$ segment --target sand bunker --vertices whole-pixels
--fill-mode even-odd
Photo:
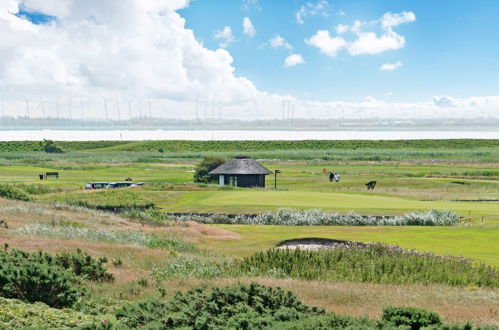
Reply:
[[[300,238],[298,239],[293,239],[284,241],[278,244],[277,247],[279,249],[288,249],[295,250],[293,249],[308,250],[324,250],[337,248],[366,247],[370,245],[365,243],[360,242],[339,240],[332,239],[318,238]]]

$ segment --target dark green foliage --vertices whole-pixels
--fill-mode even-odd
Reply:
[[[81,286],[81,279],[69,270],[46,261],[45,255],[41,254],[38,255],[16,250],[10,252],[0,252],[0,296],[7,298],[14,298],[29,302],[43,302],[50,306],[59,308],[72,306],[85,291]]]
[[[8,199],[26,201],[30,201],[31,197],[22,190],[6,184],[0,184],[0,198],[4,198]]]
[[[279,321],[290,321],[313,315],[319,315],[325,313],[322,309],[303,305],[293,293],[277,288],[267,287],[254,283],[248,285],[238,285],[226,287],[216,287],[209,291],[199,288],[193,289],[184,294],[178,292],[168,303],[160,300],[150,300],[143,302],[129,304],[117,311],[116,316],[122,325],[129,327],[179,328],[212,329],[216,328],[255,329],[261,329]]]
[[[407,326],[413,330],[417,330],[429,326],[437,326],[441,324],[440,316],[436,313],[428,311],[423,309],[412,307],[401,307],[389,306],[384,309],[382,315],[381,321],[390,324],[397,326]]]
[[[377,330],[382,328],[377,321],[366,318],[358,318],[331,313],[331,314],[307,317],[293,322],[282,322],[276,323],[265,329],[270,330],[303,330],[308,329],[319,330],[342,329],[355,330],[359,329],[366,330]]]
[[[107,270],[104,266],[108,259],[102,258],[96,260],[86,253],[81,251],[79,248],[76,253],[63,252],[63,253],[57,255],[52,259],[54,264],[70,270],[77,275],[84,277],[84,278],[92,281],[111,282],[115,279],[112,274],[107,272]]]
[[[64,151],[53,141],[44,139],[41,143],[43,150],[47,153],[63,153]]]
[[[449,139],[445,140],[395,140],[391,141],[371,140],[315,140],[293,141],[189,141],[185,140],[179,141],[87,141],[56,142],[65,149],[74,151],[81,150],[93,150],[140,151],[157,150],[161,148],[166,152],[175,152],[188,150],[193,151],[211,151],[215,152],[228,151],[239,152],[281,150],[307,150],[346,149],[358,149],[367,148],[371,149],[390,148],[424,148],[433,150],[441,148],[452,149],[472,149],[480,147],[499,147],[499,139],[493,140],[475,139]],[[12,141],[10,142],[0,142],[0,152],[19,151],[42,151],[41,143],[33,141]]]
[[[475,265],[469,260],[451,257],[444,257],[404,250],[380,244],[376,244],[363,247],[337,248],[320,251],[311,251],[280,249],[274,249],[256,254],[241,261],[237,267],[241,275],[307,279],[308,280],[347,281],[379,283],[419,283],[424,284],[437,283],[451,285],[470,285],[494,287],[499,287],[499,271],[493,267],[482,265]]]
[[[0,296],[19,299],[30,302],[41,301],[52,307],[67,307],[73,305],[85,291],[80,284],[83,279],[95,281],[113,281],[113,276],[103,266],[105,259],[96,260],[87,254],[79,250],[75,253],[64,252],[55,256],[40,252],[27,252],[19,250],[13,250],[9,252],[0,252]]]
[[[201,163],[196,166],[194,176],[194,181],[197,182],[204,183],[217,182],[217,175],[209,175],[208,173],[216,168],[225,162],[225,160],[221,158],[212,156],[208,156],[203,159]]]

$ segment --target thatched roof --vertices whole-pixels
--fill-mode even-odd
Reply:
[[[251,158],[246,156],[238,156],[226,162],[210,172],[208,173],[214,175],[218,175],[222,174],[227,175],[265,175],[272,174],[272,172]]]

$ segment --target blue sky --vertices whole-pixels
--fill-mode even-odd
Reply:
[[[499,0],[112,0],[0,0],[0,99],[5,113],[14,115],[51,116],[59,111],[69,114],[77,101],[82,117],[102,117],[108,102],[112,116],[119,116],[120,108],[131,108],[132,112],[140,114],[145,103],[151,102],[153,115],[171,118],[197,118],[196,109],[219,103],[226,119],[282,118],[283,104],[293,104],[295,118],[461,118],[499,118],[499,44],[496,39],[499,34]]]
[[[236,76],[248,77],[259,89],[280,94],[291,94],[299,98],[323,101],[338,99],[349,101],[357,101],[367,96],[387,101],[408,102],[431,99],[434,95],[449,95],[460,98],[475,96],[497,95],[499,67],[498,19],[499,1],[487,0],[405,0],[329,0],[327,9],[315,15],[308,15],[299,25],[295,16],[302,6],[310,8],[320,2],[295,0],[285,1],[259,0],[255,3],[231,0],[204,1],[198,0],[178,12],[186,19],[186,27],[193,30],[197,39],[210,49],[218,49],[220,41],[214,38],[215,33],[227,26],[231,27],[235,40],[225,47],[233,57]],[[335,57],[328,56],[305,42],[319,30],[328,30],[332,38],[337,35],[335,27],[339,24],[352,25],[355,21],[372,22],[378,20],[386,13],[400,13],[405,11],[414,13],[416,21],[393,27],[394,32],[406,38],[404,47],[375,54],[351,55],[344,49],[339,51]],[[274,49],[265,44],[278,33],[293,47],[292,51],[284,49]],[[301,54],[306,63],[284,68],[283,61],[291,52]],[[248,17],[257,31],[253,38],[243,33],[242,21],[244,17]],[[386,63],[393,64],[399,62],[403,65],[392,71],[381,71],[380,67]],[[373,23],[365,30],[381,33]]]

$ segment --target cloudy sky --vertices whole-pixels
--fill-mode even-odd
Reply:
[[[395,118],[478,118],[499,117],[499,44],[495,41],[499,32],[499,21],[496,17],[499,3],[493,0],[458,1],[452,0],[291,0],[287,1],[251,0],[0,0],[0,95],[3,113],[8,115],[53,116],[71,111],[87,117],[101,117],[105,110],[113,117],[152,111],[153,116],[188,118],[223,115],[224,118],[252,119],[257,118],[282,118],[284,108],[286,117],[305,118],[359,118],[372,117]]]

